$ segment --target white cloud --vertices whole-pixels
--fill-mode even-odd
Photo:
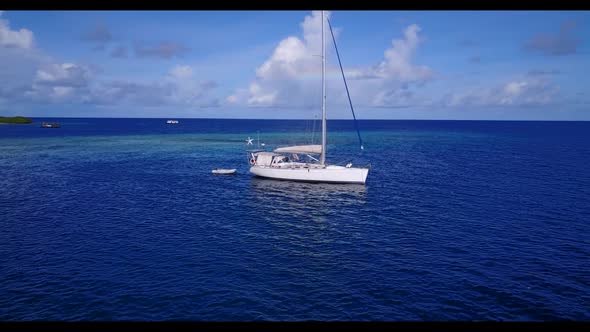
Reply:
[[[350,81],[351,92],[357,104],[372,107],[399,107],[422,106],[432,103],[427,98],[419,97],[412,87],[416,85],[420,86],[433,79],[433,71],[429,66],[413,64],[413,59],[418,47],[422,42],[420,35],[421,28],[415,24],[411,24],[404,30],[402,39],[393,39],[391,47],[384,51],[384,57],[379,64],[366,68],[345,69],[346,76]]]
[[[178,65],[173,68],[170,72],[171,76],[179,79],[188,78],[192,77],[193,73],[193,71],[192,67],[188,66],[182,66]]]
[[[226,98],[226,102],[233,104],[242,104],[250,106],[318,107],[321,100],[321,58],[317,57],[321,52],[321,12],[315,11],[306,16],[301,24],[302,37],[290,36],[280,41],[270,57],[256,70],[256,77],[247,88],[236,89],[235,93]],[[412,24],[406,28],[402,39],[393,39],[391,47],[384,52],[384,59],[376,65],[363,68],[345,68],[354,105],[383,106],[400,103],[395,96],[403,96],[405,104],[413,95],[407,88],[408,84],[427,82],[432,78],[432,70],[426,66],[413,65],[412,59],[421,41],[419,26]],[[339,67],[330,54],[326,70],[327,91],[329,102],[345,105],[347,101]],[[333,48],[328,26],[326,23],[326,50],[329,54]]]
[[[209,80],[199,80],[194,77],[194,71],[192,67],[186,65],[182,66],[178,65],[171,69],[167,78],[166,82],[170,83],[173,87],[170,97],[170,102],[188,106],[209,106],[217,103],[217,99],[210,96],[210,92],[217,87],[217,83]]]
[[[70,87],[60,86],[55,86],[57,87],[53,87],[53,94],[57,97],[64,97],[70,94],[71,94],[74,89],[75,88]]]
[[[92,74],[88,67],[69,63],[57,64],[51,63],[43,65],[37,70],[31,86],[24,94],[27,97],[40,102],[44,101],[55,102],[74,101],[79,99],[81,95],[89,93],[90,85]]]
[[[29,89],[36,74],[37,69],[40,64],[48,61],[48,57],[44,55],[37,49],[33,47],[33,33],[25,28],[19,31],[11,30],[8,20],[0,18],[0,92],[6,100],[14,101],[22,98],[25,91]]]
[[[412,64],[412,59],[417,48],[422,39],[418,35],[421,29],[418,25],[412,24],[405,29],[403,39],[396,39],[392,40],[392,47],[384,51],[384,58],[377,66],[364,70],[359,70],[352,72],[351,79],[358,78],[379,78],[387,80],[395,80],[403,82],[422,81],[432,78],[432,70],[426,66],[420,66]]]
[[[0,83],[0,96],[4,99],[19,100],[23,102],[30,101],[42,103],[81,103],[99,105],[138,105],[146,107],[171,105],[190,109],[219,106],[219,102],[214,93],[217,86],[216,82],[209,80],[200,80],[194,77],[194,69],[190,66],[175,66],[165,76],[153,81],[113,80],[107,81],[101,80],[89,66],[67,63],[58,64],[47,62],[35,64],[39,67],[27,84],[16,86],[4,86]]]
[[[8,20],[0,19],[0,47],[13,47],[27,49],[31,49],[33,46],[33,34],[30,30],[22,28],[19,30],[11,30]]]
[[[38,84],[47,84],[59,86],[72,86],[74,87],[87,85],[91,75],[89,67],[77,65],[72,63],[64,63],[62,64],[54,64],[46,65],[44,68],[37,70],[36,76],[34,82]]]
[[[21,103],[33,102],[44,103],[80,103],[106,105],[123,105],[160,106],[171,105],[189,109],[218,106],[219,102],[214,93],[218,83],[213,81],[197,78],[193,67],[184,65],[175,66],[165,75],[154,81],[136,81],[125,79],[104,81],[98,76],[98,72],[88,65],[57,61],[46,55],[40,50],[33,47],[33,33],[25,28],[18,31],[10,30],[9,21],[0,19],[0,97],[4,102]],[[162,47],[164,57],[173,53],[178,49]],[[116,55],[126,55],[126,51]]]
[[[290,36],[279,42],[269,59],[256,69],[256,78],[247,89],[239,89],[226,99],[227,102],[245,104],[252,106],[274,106],[284,104],[300,104],[304,96],[309,95],[309,85],[301,84],[305,77],[319,73],[321,69],[320,57],[314,56],[321,54],[321,12],[315,10],[310,16],[306,16],[301,25],[303,37]],[[331,13],[327,12],[328,18]]]
[[[492,94],[491,103],[495,102],[501,105],[542,105],[550,103],[554,101],[559,89],[546,78],[525,78],[525,79],[509,82],[504,85],[501,91]]]
[[[513,96],[517,96],[521,94],[526,88],[529,83],[525,81],[518,81],[516,82],[509,82],[509,83],[505,85],[504,89],[503,89],[506,95]]]
[[[195,79],[193,67],[187,66],[175,66],[164,77],[152,82],[135,82],[131,80],[115,80],[107,81],[101,80],[96,71],[90,66],[68,62],[60,63],[32,46],[32,32],[22,28],[20,32],[10,30],[7,20],[0,20],[0,97],[5,101],[15,102],[62,103],[80,103],[110,105],[132,104],[145,106],[172,105],[188,108],[218,106],[218,100],[211,94],[217,86],[216,82]]]
[[[524,76],[510,80],[492,87],[475,89],[461,93],[451,93],[443,98],[443,105],[452,107],[471,106],[522,106],[545,105],[558,101],[559,87],[552,83],[549,78],[541,76],[526,75]]]
[[[217,86],[216,82],[205,80],[198,80],[193,77],[194,69],[190,66],[176,66],[160,79],[153,81],[137,81],[127,80],[97,81],[90,84],[84,89],[80,88],[67,94],[72,102],[101,105],[138,105],[144,107],[178,106],[189,110],[204,107],[216,107],[219,103],[213,92]],[[53,95],[47,96],[51,100],[58,101],[55,95],[58,91],[52,91]]]

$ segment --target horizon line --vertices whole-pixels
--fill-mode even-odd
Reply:
[[[26,116],[24,117],[41,119],[45,118],[52,119],[169,119],[202,120],[261,120],[265,121],[269,120],[288,121],[301,121],[305,120],[320,121],[320,119],[300,118],[286,118],[282,119],[272,118],[225,118],[203,117],[89,117],[85,116],[77,117],[72,116],[58,117],[48,117]],[[374,119],[355,119],[358,121],[492,121],[515,122],[589,122],[590,120],[545,119],[409,119],[402,118],[392,119],[381,119],[378,118]],[[356,121],[352,119],[334,118],[336,119],[327,119],[328,122],[334,120],[339,121]]]

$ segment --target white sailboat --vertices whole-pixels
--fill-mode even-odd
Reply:
[[[345,166],[333,165],[326,164],[326,140],[327,136],[326,119],[326,104],[325,67],[326,58],[325,54],[324,29],[324,11],[321,12],[322,24],[321,30],[322,38],[322,145],[303,145],[278,148],[272,152],[262,151],[254,151],[250,152],[250,172],[256,176],[280,180],[313,182],[332,183],[348,183],[365,184],[369,172],[369,168],[361,167],[360,168],[354,167],[350,163]],[[298,154],[305,154],[317,162],[302,162],[298,161]],[[320,160],[316,159],[310,156],[320,154]],[[285,154],[292,154],[294,160],[292,160]]]

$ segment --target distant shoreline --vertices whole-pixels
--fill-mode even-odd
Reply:
[[[10,117],[1,117],[0,115],[0,124],[29,124],[33,122],[33,120],[29,118],[20,116]]]

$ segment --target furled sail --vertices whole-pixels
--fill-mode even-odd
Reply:
[[[300,145],[298,146],[291,146],[279,148],[275,149],[274,152],[281,153],[291,153],[312,154],[321,154],[322,146],[320,145]]]

